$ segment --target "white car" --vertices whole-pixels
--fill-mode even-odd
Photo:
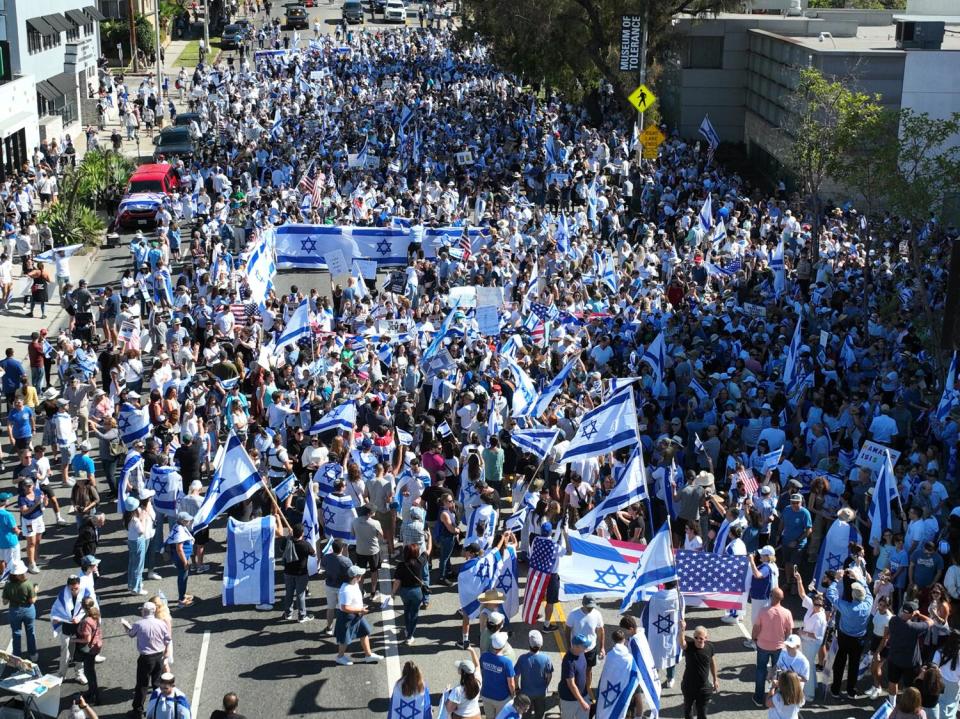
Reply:
[[[403,0],[387,0],[384,13],[384,18],[386,22],[393,22],[406,23],[407,11]]]

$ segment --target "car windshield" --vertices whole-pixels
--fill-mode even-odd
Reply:
[[[162,182],[158,179],[144,179],[142,180],[131,180],[129,187],[129,193],[158,192],[163,192]]]
[[[236,34],[241,32],[241,27],[237,25],[229,25],[224,28],[224,34]]]
[[[175,128],[160,134],[158,144],[161,145],[182,144],[188,142],[190,138],[189,133],[185,128]]]

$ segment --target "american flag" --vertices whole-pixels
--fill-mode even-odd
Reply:
[[[229,305],[231,313],[233,314],[235,322],[235,326],[240,327],[246,327],[249,323],[249,319],[247,305],[241,302],[236,303],[232,303]]]
[[[298,189],[306,195],[309,195],[311,199],[311,207],[320,204],[323,193],[323,184],[320,180],[320,169],[314,170],[314,163],[311,163],[298,184]]]
[[[468,260],[472,255],[472,243],[469,234],[469,230],[468,226],[465,226],[459,242],[459,245],[462,251],[464,261]]]
[[[735,473],[735,480],[742,480],[748,495],[754,495],[759,489],[758,484],[751,470],[741,466]]]
[[[530,303],[530,311],[543,321],[552,321],[558,318],[560,313],[559,312],[555,305],[547,306],[542,303],[534,301]]]
[[[540,604],[545,600],[547,590],[551,577],[555,570],[560,551],[559,545],[548,537],[536,537],[532,543],[522,616],[523,621],[529,625],[533,625],[538,621]]]
[[[744,605],[748,559],[744,555],[719,555],[711,553],[679,550],[674,553],[679,576],[679,588],[688,605],[700,605],[715,609],[742,609]]]

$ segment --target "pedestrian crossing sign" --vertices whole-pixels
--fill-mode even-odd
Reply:
[[[627,98],[630,103],[636,108],[638,112],[644,112],[650,109],[656,103],[657,98],[645,84],[641,84]]]

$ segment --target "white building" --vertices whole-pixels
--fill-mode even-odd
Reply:
[[[3,60],[0,76],[0,144],[3,154],[0,163],[0,173],[5,173],[21,165],[43,140],[70,134],[75,142],[85,123],[95,122],[96,118],[81,117],[81,102],[94,96],[98,88],[97,59],[99,55],[99,21],[105,18],[94,5],[82,5],[83,0],[0,0],[0,44]]]

